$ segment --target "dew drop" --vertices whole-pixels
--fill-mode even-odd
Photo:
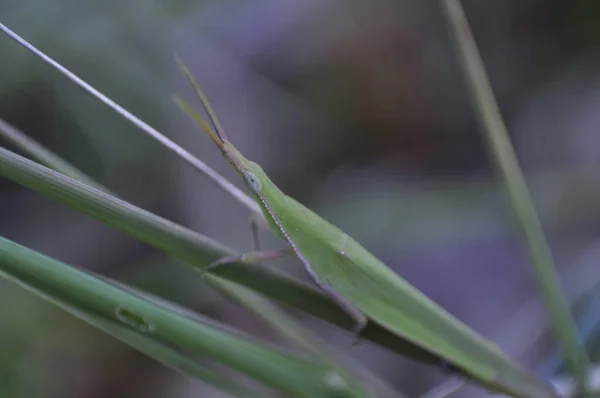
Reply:
[[[144,333],[152,333],[157,327],[145,317],[141,315],[130,309],[120,306],[118,306],[115,312],[117,319],[122,322],[135,328]]]
[[[347,382],[344,379],[340,374],[334,371],[331,371],[324,375],[323,382],[331,389],[335,391],[340,391],[345,390],[348,386]]]
[[[338,250],[338,254],[343,257],[346,257],[347,255],[346,251],[344,250],[348,240],[349,236],[346,234],[344,234],[342,240],[341,244]]]

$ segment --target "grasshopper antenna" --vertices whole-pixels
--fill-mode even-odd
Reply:
[[[199,159],[183,148],[109,98],[69,70],[34,46],[0,22],[0,30],[13,40],[37,56],[94,97],[102,102],[147,134],[159,142],[165,147],[185,161],[206,176],[221,189],[232,196],[254,213],[261,214],[261,211],[257,204],[247,195]],[[217,133],[217,137],[222,141],[226,141],[226,136],[222,133],[222,129],[211,108],[205,104],[211,120],[215,126]]]
[[[219,121],[206,96],[200,86],[197,82],[187,66],[179,56],[175,53],[175,59],[177,63],[198,96],[201,102],[204,109],[209,117],[210,121],[214,128],[214,132],[219,140],[223,143],[228,142],[228,139]]]

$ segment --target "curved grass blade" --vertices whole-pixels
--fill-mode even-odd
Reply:
[[[236,283],[206,273],[206,282],[225,296],[239,304],[258,317],[275,330],[287,340],[306,351],[314,358],[336,370],[344,379],[361,379],[367,387],[367,391],[375,391],[376,395],[369,395],[369,397],[390,398],[403,398],[392,387],[365,368],[355,363],[350,364],[354,371],[350,372],[346,369],[352,360],[348,358],[344,358],[326,343],[313,334],[307,329],[287,315],[275,305],[251,290]],[[196,316],[188,311],[183,312],[181,307],[175,306],[153,295],[135,288],[99,275],[93,274],[97,277],[116,285],[121,288],[161,305],[171,308],[190,317]]]
[[[461,378],[462,379],[450,379],[434,387],[418,398],[446,398],[456,393],[466,386],[467,384],[466,380]]]
[[[92,314],[69,303],[21,281],[0,270],[0,276],[18,285],[32,293],[59,307],[92,326],[99,329],[140,352],[152,358],[180,374],[202,381],[229,394],[233,397],[259,398],[258,393],[254,392],[230,379],[222,376],[207,368],[202,366],[176,350],[137,331],[131,330],[112,320]]]
[[[287,317],[279,309],[256,293],[242,286],[207,273],[205,277],[208,283],[227,297],[237,302],[249,311],[253,313],[278,332],[286,339],[315,356],[319,357],[325,362],[334,362],[333,355],[324,342],[317,341],[316,337],[306,330],[301,325]]]
[[[600,297],[595,293],[586,303],[582,305],[584,307],[577,317],[577,324],[586,352],[595,352],[600,345]],[[543,377],[549,377],[566,371],[565,356],[556,349],[542,365],[539,372]]]
[[[563,375],[552,378],[550,382],[558,393],[560,397],[577,397],[577,393],[578,387],[575,380],[569,375]],[[588,378],[588,394],[595,398],[600,396],[600,366],[593,364],[589,367]],[[504,395],[494,395],[489,398],[504,398]]]
[[[237,302],[254,314],[275,330],[287,340],[305,350],[313,356],[330,365],[347,378],[362,380],[369,391],[373,391],[378,398],[403,398],[402,394],[398,392],[384,381],[369,370],[360,365],[350,358],[344,356],[303,326],[289,317],[274,304],[249,289],[235,283],[207,274],[206,278],[207,282],[228,297]]]
[[[362,390],[353,382],[342,379],[331,367],[282,352],[225,328],[215,326],[214,322],[200,322],[141,298],[102,280],[0,237],[0,271],[25,284],[66,302],[82,310],[114,321],[129,329],[207,357],[247,375],[274,389],[300,397],[364,397]]]
[[[236,254],[233,250],[193,231],[138,208],[133,205],[53,171],[0,147],[0,174],[30,189],[101,221],[153,246],[194,267],[200,269],[219,258]],[[263,267],[244,264],[232,264],[215,269],[214,274],[237,283],[331,323],[350,330],[353,325],[349,317],[324,295],[306,283],[300,282],[277,271]],[[436,356],[398,337],[375,324],[370,324],[361,337],[421,362],[435,364],[440,361]]]
[[[555,267],[553,258],[534,208],[527,186],[510,141],[509,136],[480,56],[463,9],[460,0],[443,0],[443,7],[450,26],[473,103],[498,172],[501,177],[532,262],[534,273],[555,327],[557,337],[565,352],[570,368],[574,375],[581,391],[585,392],[588,365],[589,361],[577,335],[577,329],[569,311],[568,303],[564,296]]]
[[[259,215],[261,214],[260,210],[256,204],[243,192],[199,159],[136,116],[122,107],[56,61],[38,49],[0,22],[0,30],[13,40],[29,51],[33,53],[87,92],[105,104],[148,135],[158,141],[166,148],[184,160],[194,168],[206,176],[221,189],[232,196],[253,213]]]
[[[98,189],[107,190],[99,184],[93,179],[57,155],[4,120],[0,118],[0,138],[4,138],[5,140],[21,150],[26,154],[36,161],[61,173]]]

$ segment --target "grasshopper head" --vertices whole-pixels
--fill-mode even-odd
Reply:
[[[243,156],[239,150],[229,142],[225,142],[222,147],[222,152],[233,167],[241,176],[248,190],[254,195],[261,196],[264,184],[268,179],[267,175],[258,164],[249,160]]]

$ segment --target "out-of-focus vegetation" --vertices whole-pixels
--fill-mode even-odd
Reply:
[[[0,3],[2,21],[150,124],[160,129],[237,183],[219,153],[171,102],[171,92],[190,93],[173,60],[175,50],[184,57],[207,91],[232,141],[253,159],[259,162],[282,189],[343,229],[431,297],[528,366],[539,369],[556,346],[547,334],[547,323],[505,200],[487,159],[441,13],[435,2],[401,1],[276,1],[78,2],[74,0],[11,0]],[[465,6],[563,278],[568,295],[582,310],[600,282],[598,242],[600,137],[600,94],[597,74],[600,7],[594,2],[514,1],[499,3],[466,2]],[[243,251],[253,248],[246,211],[173,156],[12,42],[3,38],[0,42],[0,115],[126,199]],[[0,341],[0,395],[8,397],[219,396],[202,385],[177,375],[6,282],[1,282]],[[188,269],[170,263],[141,243],[5,180],[0,180],[0,234],[58,259],[130,283],[271,340],[274,334],[254,317],[220,297]],[[444,379],[440,374],[367,344],[350,352],[412,397]],[[323,324],[309,323],[318,332],[349,352],[347,337]],[[299,264],[289,260],[274,264],[303,277]],[[263,247],[281,244],[263,233]]]

